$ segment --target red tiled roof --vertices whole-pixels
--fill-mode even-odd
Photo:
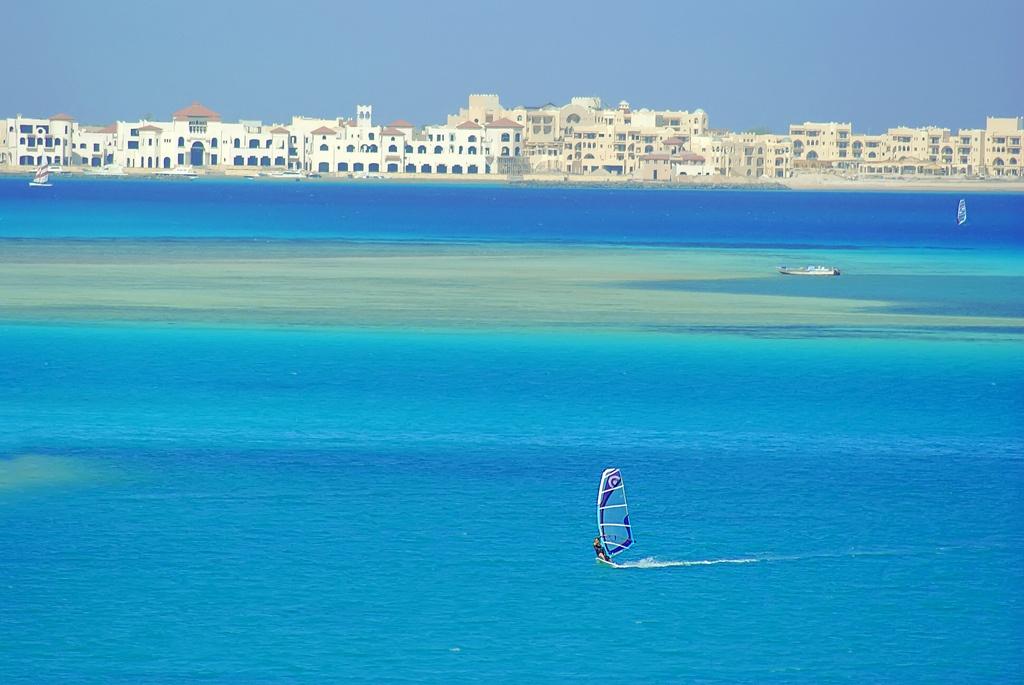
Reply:
[[[666,138],[663,142],[664,145],[680,145],[685,143],[681,138],[677,137],[669,137],[671,138]]]
[[[705,158],[698,154],[687,151],[683,151],[677,158],[683,161],[695,161],[704,162]]]
[[[668,153],[650,153],[639,156],[639,159],[647,161],[668,161],[669,157]]]
[[[74,118],[70,114],[64,113],[59,113],[48,117],[52,121],[74,121]]]
[[[482,127],[478,124],[474,122],[468,120],[461,123],[456,126],[457,129],[481,129]]]
[[[273,134],[278,134],[282,133],[287,134],[289,133],[289,129],[279,126],[272,129],[271,129],[270,133]]]
[[[521,124],[514,122],[507,118],[501,118],[497,120],[487,124],[487,128],[524,128]]]
[[[403,135],[404,137],[404,132],[396,128],[392,127],[388,127],[382,130],[382,135]]]
[[[98,132],[102,133],[117,133],[117,127],[116,123],[113,123],[103,128]]]
[[[399,119],[389,124],[390,127],[401,128],[413,128],[413,124],[412,124],[405,120]]]
[[[183,120],[196,117],[202,117],[207,118],[213,121],[220,121],[220,115],[197,102],[194,102],[189,106],[173,113],[173,120]]]
[[[318,135],[328,135],[337,133],[333,129],[323,126],[322,126],[312,131],[311,130],[311,134]]]
[[[139,127],[138,131],[162,131],[161,128],[151,124],[144,125],[146,126]]]

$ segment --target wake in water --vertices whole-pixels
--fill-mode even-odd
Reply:
[[[811,560],[848,558],[906,556],[939,553],[951,547],[919,549],[915,548],[865,549],[855,549],[840,551],[809,553],[794,555],[764,555],[740,558],[729,558],[702,560],[659,560],[654,557],[646,557],[637,561],[626,562],[615,564],[620,568],[632,568],[649,569],[716,565],[723,564],[746,564],[764,562],[804,561]]]
[[[636,561],[617,564],[619,568],[663,568],[676,567],[699,566],[723,564],[741,564],[754,563],[768,560],[761,558],[714,559],[712,560],[668,560],[662,561],[652,557],[647,557]]]

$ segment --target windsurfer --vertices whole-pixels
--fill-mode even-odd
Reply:
[[[594,537],[593,545],[597,558],[603,561],[609,562],[611,561],[604,549],[599,537]]]

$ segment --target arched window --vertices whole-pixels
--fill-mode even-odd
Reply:
[[[258,161],[256,156],[249,156],[247,160],[247,165],[250,166],[257,166]]]
[[[215,138],[211,140],[211,148],[217,148],[218,146],[218,140]]]
[[[340,172],[347,172],[348,170],[348,163],[346,162],[339,162],[337,165],[337,171]]]
[[[405,153],[412,153],[413,151],[413,146],[407,144],[407,145],[404,146],[404,149]]]
[[[377,145],[371,145],[369,151],[375,153],[379,151]]]
[[[396,145],[392,144],[390,146],[389,144],[387,151],[391,153],[397,153],[398,149]]]
[[[324,143],[319,146],[319,150],[325,152],[329,150],[328,144]]]
[[[234,138],[233,143],[233,147],[237,148],[241,147],[240,140],[239,138]]]
[[[271,158],[268,156],[263,156],[260,161],[261,165],[266,167],[271,165]]]
[[[467,173],[472,174],[478,174],[479,170],[477,165],[469,165],[467,171]]]
[[[398,172],[398,164],[394,163],[389,163],[387,166],[387,172],[391,173]]]
[[[233,164],[236,166],[243,166],[244,164],[244,158],[240,155],[236,155],[233,159]]]
[[[502,147],[501,154],[503,156],[509,156],[509,147],[505,146],[506,147]]]
[[[360,162],[355,162],[353,165],[353,171],[358,172],[364,171],[364,164]]]
[[[472,146],[468,147],[467,152],[470,155],[476,155],[477,153],[477,149],[475,146]]]
[[[468,142],[475,142],[478,140],[477,139],[476,135],[472,134],[468,136]]]
[[[443,147],[439,145],[434,147],[434,153],[437,154],[441,154],[443,151]]]
[[[285,158],[281,156],[275,157],[274,164],[276,166],[284,166],[285,164]]]
[[[807,160],[816,160],[818,157],[816,151],[812,150],[807,153]]]
[[[355,146],[350,144],[346,148],[346,152],[348,152],[350,153],[355,151]]]
[[[421,173],[430,173],[432,172],[432,168],[430,164],[422,164],[420,170]]]
[[[380,171],[380,167],[378,163],[370,163],[369,166],[368,171],[371,172],[378,172]]]
[[[503,133],[502,133],[500,138],[501,142],[509,142],[511,139],[509,133],[505,132]]]
[[[452,166],[452,174],[462,174],[463,170],[463,166],[457,164]]]
[[[258,149],[259,147],[259,141],[256,139],[252,139],[248,141],[248,148],[251,149]]]
[[[372,132],[371,131],[368,135],[368,140],[372,140],[371,141],[375,139],[375,134]]]
[[[269,150],[272,146],[272,139],[266,139],[265,144],[265,148]]]
[[[649,145],[648,145],[644,147],[644,152],[649,154],[653,152],[653,146]]]
[[[416,168],[414,164],[407,164],[405,167],[405,173],[414,173],[416,172]]]
[[[514,154],[515,156],[519,156],[520,154],[520,149],[517,145],[514,149]]]
[[[318,172],[325,173],[329,171],[329,163],[325,162],[320,162],[318,165]]]
[[[463,146],[459,145],[461,146],[458,146],[458,154],[463,154]]]
[[[171,165],[171,161],[170,157],[165,157],[163,161],[163,168],[168,169],[169,169]]]
[[[445,174],[448,172],[447,165],[443,164],[439,164],[437,167],[437,173],[440,174]]]
[[[580,123],[581,119],[579,115],[574,113],[569,115],[566,120],[566,123],[571,125]]]
[[[425,145],[419,145],[417,148],[417,153],[424,154],[428,151]]]

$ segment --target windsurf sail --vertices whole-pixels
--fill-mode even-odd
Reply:
[[[616,468],[604,469],[601,475],[597,503],[597,516],[599,537],[608,555],[612,557],[626,550],[634,544],[623,481],[620,471]]]
[[[957,212],[957,225],[961,226],[965,224],[967,220],[967,215],[966,200],[962,198],[959,202]]]
[[[47,185],[49,181],[49,166],[41,166],[36,171],[31,185]]]

